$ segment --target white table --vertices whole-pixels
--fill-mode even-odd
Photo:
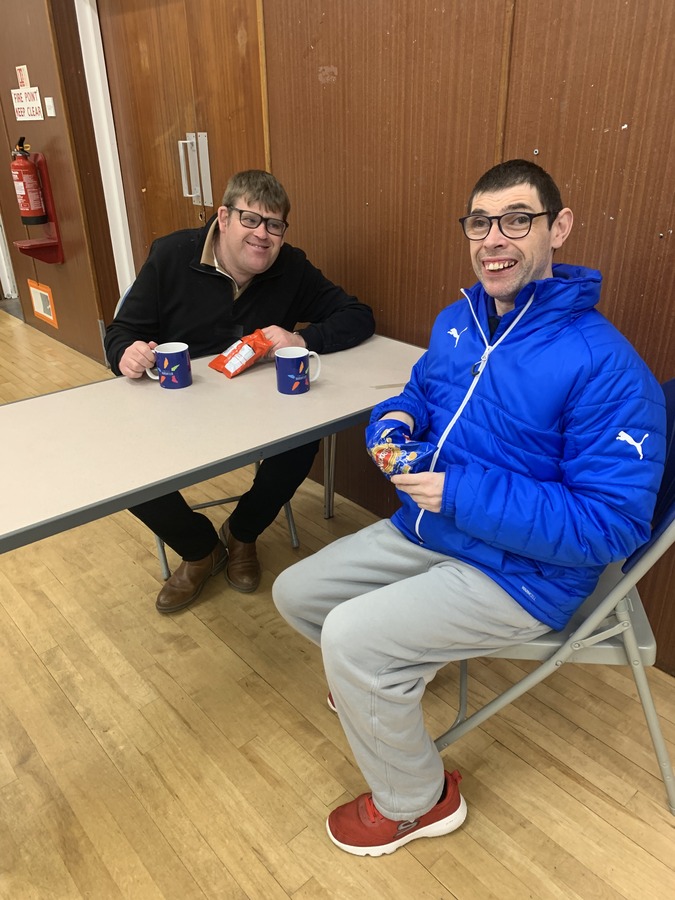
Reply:
[[[375,404],[400,392],[423,349],[376,335],[357,348],[321,357],[321,375],[306,395],[290,396],[277,393],[274,364],[264,362],[231,379],[207,367],[209,358],[193,361],[193,385],[187,389],[167,390],[145,377],[139,380],[117,378],[0,406],[0,552],[7,551],[215,476],[366,421]]]

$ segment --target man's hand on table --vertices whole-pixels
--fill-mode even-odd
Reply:
[[[125,350],[120,360],[119,365],[120,372],[127,377],[132,378],[141,378],[147,369],[154,367],[155,363],[155,356],[152,350],[157,346],[157,342],[152,341],[148,343],[140,341],[136,341]]]
[[[266,358],[273,359],[276,350],[288,347],[297,347],[306,348],[306,344],[301,335],[287,331],[276,324],[262,329],[264,335],[267,340],[272,342],[272,346],[266,355]]]

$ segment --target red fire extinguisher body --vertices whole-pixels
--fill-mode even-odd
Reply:
[[[13,160],[10,166],[21,217],[22,223],[26,225],[46,224],[49,220],[42,193],[37,167],[26,150],[17,148],[13,153]]]

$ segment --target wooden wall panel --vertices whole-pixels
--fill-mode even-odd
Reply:
[[[554,0],[517,0],[509,81],[504,158],[519,156],[536,160],[554,175],[576,217],[573,232],[559,259],[601,269],[604,279],[600,310],[628,337],[661,381],[675,377],[675,292],[671,283],[675,259],[675,180],[672,163],[675,153],[673,37],[675,33],[675,4],[670,0],[568,0],[564,5]],[[659,666],[675,674],[675,549],[671,551],[640,586],[657,637]]]
[[[499,78],[486,78],[484,64],[500,69],[508,4],[502,0],[442,4],[401,0],[370,0],[366,3],[289,0],[264,4],[272,168],[290,192],[293,207],[288,240],[303,247],[328,273],[375,307],[379,332],[424,345],[437,311],[457,296],[458,286],[471,278],[457,217],[463,213],[468,185],[474,174],[492,163],[499,118]],[[472,63],[466,51],[480,37],[481,65]]]
[[[600,310],[630,339],[661,381],[675,375],[675,302],[671,274],[675,257],[675,180],[672,163],[675,152],[675,118],[672,113],[675,93],[675,67],[672,62],[675,4],[670,0],[568,0],[564,5],[554,0],[517,0],[506,124],[504,157],[523,156],[537,161],[554,175],[576,217],[574,229],[559,258],[599,268],[605,276]]]
[[[509,39],[511,3],[506,0],[443,3],[378,0],[339,2],[292,0],[281,2],[264,2],[272,170],[288,189],[293,206],[287,240],[303,248],[326,275],[373,306],[379,333],[425,346],[437,311],[456,298],[460,286],[474,281],[457,217],[463,214],[469,188],[477,176],[493,162],[502,119],[500,70]],[[394,494],[378,475],[364,467],[361,428],[339,440],[337,488],[380,514],[390,513]],[[480,45],[479,65],[466,50]]]

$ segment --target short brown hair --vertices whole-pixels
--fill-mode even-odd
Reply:
[[[279,213],[285,221],[290,211],[291,204],[287,194],[280,182],[271,174],[262,170],[246,170],[235,174],[228,181],[222,200],[222,205],[228,207],[235,206],[243,198],[246,203],[256,203],[268,210]]]
[[[478,180],[471,193],[467,206],[467,214],[471,214],[472,204],[476,195],[491,191],[497,191],[523,184],[530,185],[536,189],[544,208],[549,211],[548,221],[550,228],[563,207],[560,191],[550,175],[542,168],[529,160],[519,159],[514,159],[497,164],[491,168]]]

